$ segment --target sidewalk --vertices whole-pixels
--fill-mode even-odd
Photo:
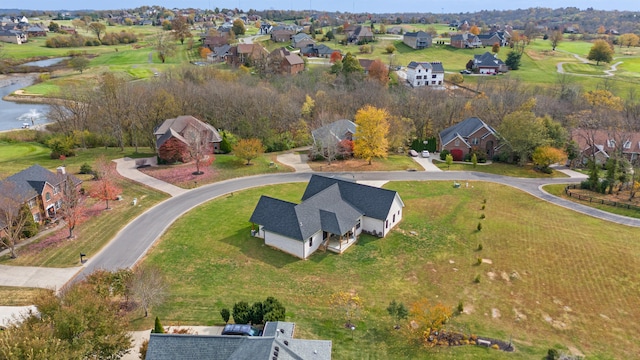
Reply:
[[[189,190],[178,187],[147,175],[137,169],[136,160],[142,160],[140,159],[123,158],[119,159],[113,160],[117,165],[117,172],[124,177],[164,192],[172,196],[177,196],[188,192]],[[148,162],[155,163],[155,157],[146,159]]]

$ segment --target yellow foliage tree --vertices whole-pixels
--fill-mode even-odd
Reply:
[[[588,104],[595,108],[600,108],[613,110],[617,111],[621,111],[624,106],[623,100],[619,97],[613,95],[610,91],[606,90],[594,90],[586,93],[584,97]]]
[[[234,155],[239,158],[247,161],[246,165],[250,165],[250,161],[255,158],[264,153],[264,147],[262,143],[259,139],[253,138],[248,139],[242,139],[234,146],[233,151]]]
[[[532,155],[533,164],[539,167],[544,171],[548,169],[550,165],[561,162],[566,160],[567,156],[563,150],[559,149],[549,146],[540,146],[535,149]]]
[[[353,322],[358,320],[361,313],[363,309],[363,302],[357,293],[345,292],[343,291],[332,294],[330,298],[330,303],[331,307],[341,315],[345,316],[347,321],[345,326],[350,327],[353,325]]]
[[[480,33],[480,28],[478,26],[474,25],[469,29],[469,32],[475,35],[479,35]]]
[[[382,158],[386,158],[388,146],[387,136],[389,129],[388,119],[390,116],[386,109],[379,109],[370,105],[367,105],[356,113],[355,118],[355,122],[358,126],[355,133],[354,150],[354,156],[367,160],[370,166],[373,157]]]
[[[438,303],[434,305],[426,298],[422,298],[411,305],[409,319],[410,317],[411,330],[419,332],[418,333],[421,339],[424,333],[428,333],[433,330],[440,330],[448,320],[452,317],[453,313],[452,308],[441,303]]]

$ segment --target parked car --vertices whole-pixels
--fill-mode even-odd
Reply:
[[[410,151],[409,149],[408,155],[412,157],[416,157],[418,156],[418,152],[412,149]]]
[[[226,324],[221,334],[224,335],[229,335],[250,336],[262,336],[263,331],[256,328],[248,324]]]
[[[430,154],[428,150],[423,150],[421,154],[423,158],[429,158],[430,156]]]
[[[471,74],[471,71],[467,70],[462,70],[461,69],[460,74]]]

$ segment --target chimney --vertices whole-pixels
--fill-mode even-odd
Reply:
[[[58,167],[57,168],[57,174],[64,175],[66,174],[66,168],[64,166],[60,166]]]

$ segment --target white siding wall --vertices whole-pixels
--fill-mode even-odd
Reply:
[[[425,69],[422,65],[418,65],[415,69],[407,68],[407,81],[414,87],[424,86],[429,84],[431,80],[431,69]],[[420,79],[416,78],[419,76],[421,77]]]
[[[322,232],[315,233],[312,237],[312,246],[309,246],[309,239],[305,240],[304,242],[267,231],[265,231],[264,234],[265,244],[276,248],[282,251],[303,259],[306,258],[318,249],[322,242]]]
[[[376,231],[374,232],[379,233],[383,232],[384,226],[384,222],[380,220],[367,217],[363,217],[362,224],[363,230],[369,232]]]
[[[383,237],[387,235],[391,229],[401,221],[402,215],[403,205],[397,193],[394,201],[387,216],[388,227],[386,226],[383,232]],[[394,214],[395,216],[395,222],[394,219]]]

